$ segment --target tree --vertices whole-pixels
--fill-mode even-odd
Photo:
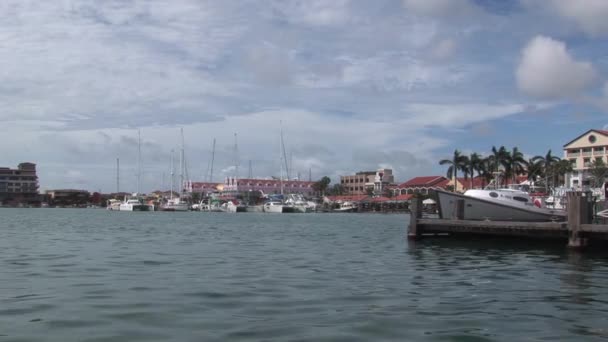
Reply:
[[[553,177],[552,173],[552,166],[561,159],[560,158],[552,155],[552,151],[549,149],[545,156],[535,156],[532,160],[535,162],[539,162],[543,170],[543,174],[545,178],[545,185],[548,189],[550,185],[549,182],[550,176]]]
[[[516,181],[516,177],[524,173],[526,169],[527,162],[524,157],[523,153],[515,146],[510,153],[508,152],[506,153],[504,162],[505,166],[505,178],[511,178],[511,180],[514,184]]]
[[[589,168],[590,177],[592,182],[592,187],[597,188],[601,187],[605,180],[608,175],[608,165],[606,165],[602,159],[595,159],[591,164]]]
[[[318,192],[322,196],[324,195],[328,187],[331,182],[330,178],[326,176],[325,176],[320,179],[320,180],[313,184],[313,189]]]
[[[330,188],[329,192],[331,195],[338,196],[344,195],[346,192],[346,191],[345,187],[341,184],[337,184],[339,183],[335,184]]]
[[[453,178],[454,182],[454,188],[456,189],[457,178],[457,174],[459,170],[465,170],[465,162],[466,164],[465,156],[461,155],[461,151],[455,150],[453,154],[452,159],[444,159],[439,162],[440,165],[449,165],[447,172],[447,178]]]
[[[500,168],[501,166],[506,169],[507,162],[509,153],[503,145],[497,149],[494,145],[492,148],[492,155],[488,158],[491,162],[491,172],[498,174],[500,173]],[[498,179],[497,182],[498,183]]]
[[[532,158],[528,160],[527,165],[527,179],[530,181],[535,182],[540,178],[544,177],[544,173],[542,164],[539,160],[534,160],[534,158]]]
[[[466,160],[466,169],[468,173],[470,176],[470,187],[472,190],[473,186],[473,179],[475,176],[475,172],[480,172],[480,171],[482,160],[479,154],[477,153],[472,153]]]
[[[565,180],[565,175],[573,171],[573,165],[569,160],[565,159],[561,159],[552,165],[551,170],[553,184],[557,184],[562,183],[562,185]]]

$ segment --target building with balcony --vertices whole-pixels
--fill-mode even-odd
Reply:
[[[354,175],[340,176],[340,183],[348,195],[364,195],[371,191],[375,194],[382,194],[383,190],[387,188],[389,185],[394,183],[394,177],[391,169],[379,169],[376,171],[364,171],[358,172]]]
[[[4,204],[11,203],[18,203],[29,204],[40,201],[38,190],[38,179],[36,171],[36,164],[25,162],[19,164],[17,169],[11,169],[7,167],[0,167],[0,203]]]
[[[224,193],[234,193],[234,194],[259,191],[263,194],[301,194],[305,196],[310,196],[314,194],[314,190],[313,186],[316,182],[310,181],[291,180],[269,179],[254,179],[244,178],[226,177],[224,183],[217,186],[217,190]]]
[[[601,159],[604,163],[608,163],[608,131],[602,130],[591,129],[564,145],[564,159],[568,160],[572,163],[574,171],[570,174],[566,175],[566,182],[565,186],[573,188],[579,188],[590,185],[590,174],[588,171],[593,161]]]
[[[90,194],[87,190],[67,189],[58,189],[56,190],[48,190],[45,192],[49,200],[49,204],[53,206],[65,206],[82,207],[86,207],[90,202]]]

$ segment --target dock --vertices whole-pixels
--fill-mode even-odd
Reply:
[[[463,220],[464,214],[464,200],[457,200],[455,204],[454,216],[449,218],[422,218],[422,204],[419,198],[412,201],[408,234],[408,239],[416,240],[426,237],[442,235],[455,236],[478,235],[512,237],[552,240],[564,240],[570,248],[582,248],[594,241],[608,241],[608,224],[593,224],[593,203],[588,193],[582,192],[569,192],[567,198],[567,221],[561,222],[528,222]]]

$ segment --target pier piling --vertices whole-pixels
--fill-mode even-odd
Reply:
[[[410,210],[410,223],[408,229],[408,239],[416,239],[420,237],[420,233],[418,230],[418,221],[422,216],[422,198],[416,197],[412,199]]]
[[[582,225],[591,223],[590,209],[591,205],[589,196],[585,193],[577,191],[578,192],[569,192],[567,196],[568,204],[568,228],[569,232],[568,247],[573,248],[584,248],[587,244],[587,239],[581,236],[582,229]]]

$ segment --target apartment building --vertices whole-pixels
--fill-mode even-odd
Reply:
[[[38,179],[36,171],[36,164],[24,162],[18,165],[17,169],[13,169],[6,167],[0,167],[0,201],[2,203],[15,201],[20,202],[32,202],[38,200]]]
[[[358,172],[354,175],[350,175],[340,176],[340,183],[349,195],[362,195],[366,194],[370,191],[379,194],[390,184],[394,184],[394,178],[392,169],[380,169],[376,171],[364,171]]]
[[[603,160],[604,163],[608,163],[608,131],[602,130],[591,129],[568,143],[564,145],[564,158],[570,160],[573,166],[574,171],[570,174],[566,176],[566,187],[578,188],[590,185],[590,175],[588,171],[591,165],[594,160]]]

